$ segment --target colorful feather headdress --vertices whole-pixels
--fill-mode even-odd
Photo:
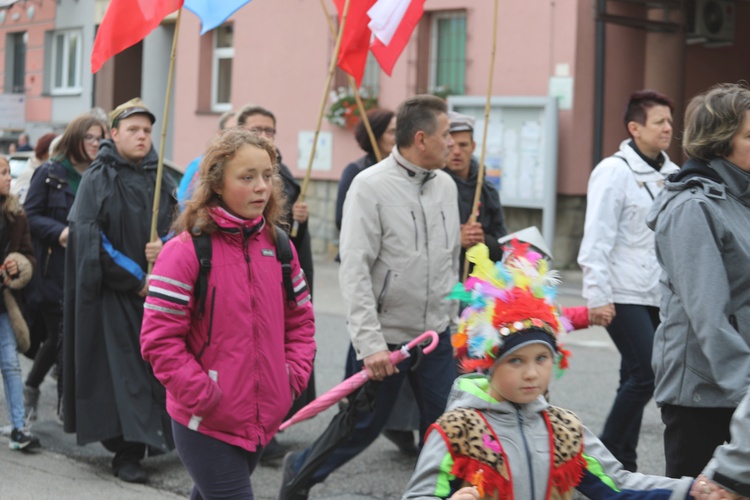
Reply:
[[[466,252],[467,259],[475,265],[471,274],[464,284],[458,283],[448,298],[461,300],[466,306],[461,315],[457,333],[452,336],[452,343],[462,364],[463,371],[468,372],[489,370],[498,358],[510,349],[526,341],[545,341],[557,353],[556,362],[559,373],[568,366],[567,359],[569,352],[557,343],[559,334],[566,331],[555,302],[557,286],[560,282],[559,273],[549,269],[547,261],[538,253],[529,250],[529,245],[513,240],[510,247],[505,247],[506,255],[505,261],[496,263],[490,260],[488,247],[480,243]]]

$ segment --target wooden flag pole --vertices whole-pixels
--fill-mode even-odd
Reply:
[[[158,156],[158,162],[152,214],[150,241],[155,241],[158,237],[157,229],[160,201],[160,195],[163,175],[164,163],[164,152],[166,140],[167,128],[167,124],[171,97],[177,46],[181,18],[182,8],[177,11],[170,61],[162,125],[161,136],[161,141]],[[152,273],[153,263],[149,263],[148,268],[148,274]]]
[[[336,38],[336,42],[325,88],[315,131],[310,155],[305,176],[298,199],[299,202],[304,202],[305,197],[311,174],[312,167],[315,155],[318,138],[327,101],[337,62],[349,8],[351,0],[346,0],[344,8],[340,30]],[[299,226],[298,222],[294,221],[291,232],[291,237],[296,237]]]
[[[484,179],[486,149],[489,120],[495,59],[496,45],[498,25],[498,20],[499,0],[495,0],[494,7],[494,19],[490,67],[489,81],[486,99],[484,117],[484,125],[478,175],[474,199],[468,223],[472,223],[476,222]],[[467,258],[464,263],[464,268],[462,281],[466,281],[468,274],[469,263]]]
[[[347,75],[349,84],[354,94],[355,99],[360,115],[369,138],[377,161],[379,162],[383,159],[376,139],[373,132],[362,100],[355,80],[351,75]],[[319,0],[324,11],[329,27],[331,33],[334,38],[336,37],[336,30],[324,0]]]

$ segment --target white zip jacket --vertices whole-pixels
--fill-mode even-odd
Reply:
[[[656,259],[654,234],[646,225],[646,216],[655,198],[661,190],[667,176],[680,168],[667,158],[660,172],[647,164],[630,145],[629,139],[622,142],[618,153],[601,161],[592,172],[588,186],[584,234],[578,257],[578,263],[583,271],[583,297],[587,299],[589,309],[614,303],[654,306],[658,307],[660,302],[659,279],[661,269]]]
[[[426,330],[444,331],[457,311],[457,303],[445,299],[459,279],[460,225],[455,182],[444,172],[424,169],[407,162],[395,147],[390,156],[356,176],[346,197],[340,239],[340,287],[347,306],[347,325],[358,360],[387,349],[387,344],[397,344],[411,340]]]

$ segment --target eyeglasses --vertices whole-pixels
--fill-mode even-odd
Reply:
[[[87,134],[83,136],[83,141],[84,141],[90,144],[97,144],[101,142],[102,138],[102,137],[95,136],[90,134]]]
[[[276,129],[269,127],[253,127],[246,130],[257,135],[265,135],[269,137],[274,137],[276,133]]]

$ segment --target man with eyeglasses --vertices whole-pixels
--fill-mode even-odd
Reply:
[[[64,403],[64,424],[66,432],[76,432],[78,445],[99,441],[115,455],[111,463],[114,475],[127,482],[144,483],[148,478],[140,462],[150,450],[167,451],[174,447],[166,404],[166,392],[140,355],[140,336],[144,299],[149,289],[148,264],[155,261],[168,234],[175,206],[173,192],[175,185],[168,175],[162,179],[156,241],[151,241],[151,223],[158,159],[151,135],[155,117],[138,97],[115,108],[110,114],[111,140],[102,140],[95,159],[81,180],[75,200],[70,210],[63,297]]]
[[[309,210],[306,203],[297,201],[301,191],[301,187],[288,168],[283,162],[281,153],[277,148],[279,168],[279,173],[283,183],[283,190],[286,200],[284,221],[288,223],[290,229],[294,222],[298,222],[298,231],[296,236],[290,238],[295,246],[300,264],[303,270],[312,296],[313,288],[313,265],[310,235],[308,229]],[[238,112],[237,118],[238,126],[270,141],[274,142],[276,135],[276,119],[274,114],[266,108],[254,105],[247,105]],[[261,458],[261,463],[265,464],[282,459],[287,450],[274,438],[266,447]],[[314,399],[316,394],[315,389],[314,370],[309,379],[308,387],[296,400],[287,418]]]

